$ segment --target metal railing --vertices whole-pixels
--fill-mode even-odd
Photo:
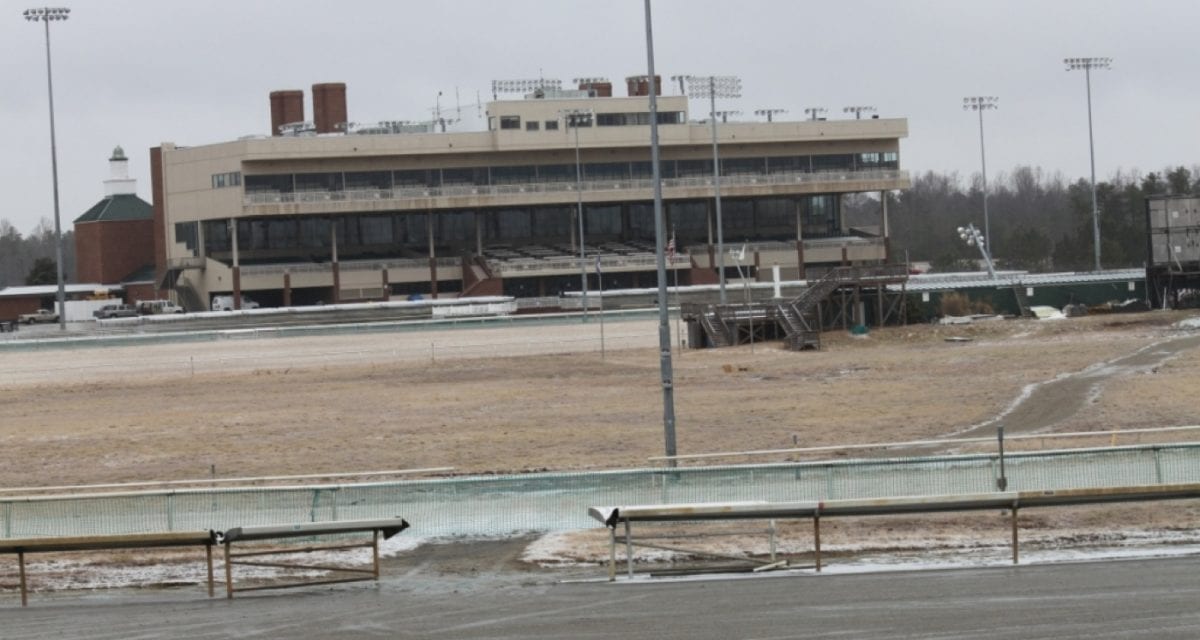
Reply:
[[[506,185],[457,185],[434,187],[417,187],[382,189],[359,189],[332,191],[325,190],[289,192],[247,192],[244,197],[244,205],[340,202],[344,201],[357,202],[412,200],[456,196],[494,196],[532,194],[559,194],[576,193],[575,182],[544,182]],[[722,187],[793,185],[832,182],[896,180],[907,179],[907,172],[899,170],[802,172],[722,176]],[[595,180],[583,182],[579,190],[585,192],[608,192],[620,190],[651,190],[654,182],[648,179],[623,179],[619,180]],[[662,179],[663,189],[689,188],[713,186],[711,176]]]

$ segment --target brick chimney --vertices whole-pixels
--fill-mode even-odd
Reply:
[[[348,121],[346,95],[346,85],[342,83],[322,83],[312,85],[313,116],[316,133],[332,133],[340,130],[335,126]]]
[[[279,90],[270,93],[271,115],[271,136],[281,136],[280,129],[282,125],[304,121],[304,98],[302,90]]]

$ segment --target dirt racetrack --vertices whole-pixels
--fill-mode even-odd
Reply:
[[[224,477],[452,466],[459,473],[644,466],[663,451],[662,404],[654,320],[609,321],[605,357],[599,353],[598,323],[423,331],[293,338],[266,338],[120,347],[0,352],[0,385],[0,487],[35,486],[208,477],[211,465]],[[1086,430],[1179,425],[1197,423],[1200,363],[1197,334],[1172,328],[1185,313],[1153,312],[1052,321],[1008,320],[957,326],[922,325],[874,330],[865,338],[826,332],[822,352],[789,353],[776,343],[725,349],[674,352],[678,452],[693,453],[933,438],[961,432],[1013,409],[1004,419],[1007,431]],[[1014,408],[1026,387],[1067,376],[1075,383],[1041,386]],[[1200,433],[1186,432],[1163,439],[1197,439]],[[1110,444],[1108,437],[1073,444]]]

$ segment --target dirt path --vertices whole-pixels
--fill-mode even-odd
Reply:
[[[1139,349],[1133,353],[1113,360],[1097,363],[1081,371],[1065,375],[1048,382],[1036,384],[1026,388],[1009,409],[992,419],[953,435],[957,437],[980,437],[994,434],[997,425],[1002,423],[1007,434],[1034,433],[1049,429],[1075,415],[1089,402],[1098,400],[1106,384],[1115,379],[1153,370],[1183,353],[1200,347],[1200,337],[1195,335],[1168,340]]]

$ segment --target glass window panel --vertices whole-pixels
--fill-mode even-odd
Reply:
[[[587,243],[591,245],[600,237],[619,238],[621,233],[621,224],[620,207],[616,205],[605,206],[585,206],[585,229]]]

